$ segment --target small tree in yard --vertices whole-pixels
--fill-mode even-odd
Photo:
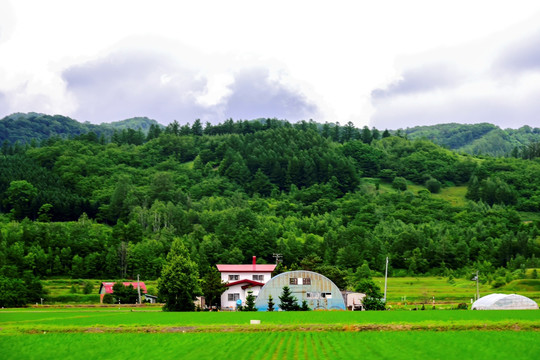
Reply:
[[[138,291],[131,285],[125,286],[120,282],[116,282],[113,286],[112,291],[113,289],[113,296],[115,299],[115,303],[128,304],[133,304],[137,303],[138,299]]]
[[[274,305],[275,305],[273,301],[273,299],[271,295],[269,295],[268,300],[268,306],[267,311],[271,312],[274,311]]]
[[[308,304],[306,300],[303,300],[302,303],[300,310],[303,311],[309,311],[312,309],[310,309]]]
[[[383,299],[383,295],[380,290],[378,286],[370,279],[365,279],[360,282],[357,286],[355,290],[362,293],[366,294],[366,296],[362,302],[365,310],[385,310],[385,303]]]
[[[202,284],[202,291],[206,301],[209,306],[216,305],[220,302],[220,298],[223,293],[227,288],[226,284],[221,280],[221,276],[219,271],[215,268],[211,268],[206,274],[203,279]]]
[[[255,306],[255,296],[254,296],[252,291],[248,291],[248,294],[246,298],[246,304],[242,309],[242,311],[257,311],[257,309]]]
[[[166,301],[163,310],[168,311],[195,311],[194,299],[201,294],[201,288],[199,282],[199,274],[197,264],[191,260],[188,252],[181,239],[175,239],[167,256],[167,260],[163,267],[160,278],[158,280],[158,287],[159,295]]]
[[[288,286],[284,286],[283,289],[282,294],[283,295],[279,296],[280,302],[280,308],[284,311],[298,311],[300,308],[297,302],[297,299],[291,294],[290,289]]]

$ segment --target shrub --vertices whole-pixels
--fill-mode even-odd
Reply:
[[[106,304],[112,304],[114,303],[114,299],[112,295],[108,293],[104,295],[103,299],[103,303]]]
[[[465,303],[460,303],[459,305],[458,303],[457,309],[460,310],[468,310],[468,305]]]
[[[395,177],[392,183],[392,187],[395,189],[399,190],[404,191],[407,189],[407,183],[405,178],[401,177]]]
[[[497,277],[492,284],[492,288],[499,288],[505,285],[506,284],[505,279],[501,277]]]
[[[441,188],[441,183],[437,180],[433,178],[431,178],[427,180],[425,184],[426,188],[432,193],[439,193]]]
[[[83,293],[86,294],[91,294],[93,290],[94,287],[90,281],[86,281],[83,288]]]

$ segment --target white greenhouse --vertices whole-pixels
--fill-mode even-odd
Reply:
[[[519,295],[515,294],[490,294],[479,299],[475,301],[472,305],[472,310],[514,310],[535,309],[539,309],[538,304],[534,301],[524,296]]]

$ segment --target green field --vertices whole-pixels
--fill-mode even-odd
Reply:
[[[96,358],[123,359],[149,354],[155,358],[214,359],[230,357],[241,359],[352,359],[360,357],[395,359],[418,359],[422,358],[445,359],[485,358],[500,359],[534,359],[540,357],[540,311],[415,311],[349,312],[341,311],[257,313],[235,312],[172,313],[108,308],[104,310],[75,309],[69,310],[46,310],[24,309],[0,311],[0,348],[3,359],[92,359]],[[262,320],[260,325],[250,325],[250,319]]]
[[[190,333],[168,334],[47,334],[0,336],[0,345],[3,359],[116,359],[139,358],[144,355],[160,359],[227,359],[344,359],[371,358],[394,359],[534,359],[540,358],[540,332],[513,332],[509,331],[491,332],[452,332],[334,332],[330,333],[320,332],[241,333],[194,334]]]

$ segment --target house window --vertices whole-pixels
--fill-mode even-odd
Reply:
[[[298,283],[298,278],[290,278],[289,280],[289,284],[292,285],[297,285]]]
[[[252,279],[255,281],[263,281],[264,279],[264,275],[253,275]]]
[[[303,282],[302,280],[303,285],[311,285],[311,279],[309,278],[303,278]]]
[[[333,298],[332,297],[332,293],[321,293],[321,297],[329,299]]]
[[[239,299],[240,298],[240,294],[238,293],[229,293],[228,296],[228,301],[235,301]]]
[[[232,281],[239,280],[239,275],[229,275],[229,281]]]
[[[320,294],[316,292],[307,292],[306,294],[306,298],[311,299],[318,299]]]

